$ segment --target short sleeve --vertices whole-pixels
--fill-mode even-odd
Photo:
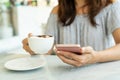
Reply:
[[[55,42],[56,44],[58,40],[58,29],[57,22],[58,24],[57,19],[57,14],[53,14],[51,13],[48,19],[46,27],[45,34],[54,36]]]
[[[110,33],[110,34],[115,30],[118,28],[120,28],[120,1],[118,1],[114,3],[110,6],[110,12],[109,10],[107,17],[108,15],[107,21],[107,25],[108,33]]]

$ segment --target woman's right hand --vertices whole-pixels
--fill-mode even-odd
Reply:
[[[28,42],[28,38],[26,38],[22,40],[23,48],[24,50],[32,55],[36,54],[30,49]],[[28,37],[30,37],[31,36],[31,32],[29,35],[28,33]]]

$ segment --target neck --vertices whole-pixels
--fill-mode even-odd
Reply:
[[[75,0],[77,8],[78,7],[83,7],[85,4],[85,0]]]

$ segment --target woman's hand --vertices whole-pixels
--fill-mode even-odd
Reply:
[[[24,50],[32,55],[35,54],[30,48],[28,43],[28,39],[26,37],[24,40],[23,38],[22,45],[23,43],[23,48]],[[29,35],[28,33],[28,37],[32,36],[31,32]]]
[[[28,39],[26,38],[22,41],[23,47],[24,50],[32,55],[35,53],[30,49],[28,42]]]
[[[94,48],[90,47],[83,47],[81,52],[82,54],[83,55],[78,55],[70,52],[58,51],[56,51],[58,57],[64,62],[71,65],[78,67],[88,64],[92,64],[97,62],[96,54],[97,52],[92,49]]]

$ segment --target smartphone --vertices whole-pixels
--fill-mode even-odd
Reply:
[[[74,53],[80,55],[81,54],[81,50],[82,50],[79,44],[56,44],[55,46],[58,51],[65,51]]]

